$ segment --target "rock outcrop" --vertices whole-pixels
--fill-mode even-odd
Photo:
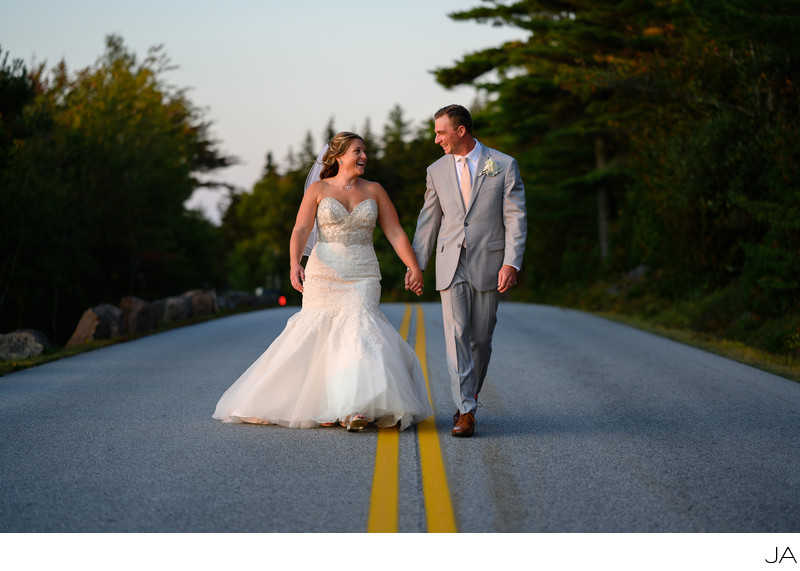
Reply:
[[[147,331],[153,329],[157,326],[158,320],[156,306],[151,303],[134,296],[129,296],[122,299],[119,306],[121,313],[120,334],[138,333]]]
[[[39,331],[33,330],[18,330],[4,335],[0,334],[0,360],[11,360],[24,359],[41,355],[47,349],[51,346],[49,340],[45,334]]]
[[[112,338],[120,335],[120,326],[122,313],[120,309],[110,304],[101,304],[93,308],[86,310],[80,320],[73,334],[65,346],[69,347],[81,344],[89,341]]]

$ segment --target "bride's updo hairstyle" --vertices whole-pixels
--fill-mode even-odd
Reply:
[[[329,147],[322,159],[323,168],[320,175],[320,179],[330,178],[336,175],[339,169],[338,157],[346,153],[352,141],[358,140],[364,143],[363,138],[357,134],[350,132],[340,132],[333,137],[329,143]]]

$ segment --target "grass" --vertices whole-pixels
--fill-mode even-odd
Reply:
[[[592,312],[599,316],[691,346],[722,356],[796,382],[800,382],[800,358],[789,355],[772,353],[746,344],[740,341],[726,339],[684,328],[670,327],[653,322],[649,322],[637,317],[618,313],[600,312]]]
[[[789,313],[773,318],[763,318],[747,308],[748,304],[735,285],[730,287],[709,292],[698,291],[678,299],[666,299],[656,294],[654,285],[642,281],[635,283],[610,284],[599,282],[591,286],[567,287],[543,294],[544,303],[581,310],[720,355],[800,383],[800,313]]]

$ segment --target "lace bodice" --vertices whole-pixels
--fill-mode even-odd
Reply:
[[[373,240],[373,233],[378,213],[377,203],[371,197],[357,204],[350,213],[339,201],[332,197],[324,197],[317,206],[317,222],[320,242],[337,243],[345,245],[371,245]]]

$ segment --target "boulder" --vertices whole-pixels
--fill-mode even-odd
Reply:
[[[138,333],[154,329],[157,325],[157,309],[154,304],[133,296],[129,296],[122,299],[119,306],[121,313],[120,334]]]
[[[120,335],[120,326],[122,311],[118,308],[109,304],[101,304],[93,308],[86,310],[80,320],[73,334],[65,346],[69,347],[81,344],[88,341],[112,338]]]
[[[40,355],[44,352],[43,351],[51,346],[47,337],[44,333],[34,330],[18,330],[4,335],[0,335],[0,360],[9,360],[24,359]]]
[[[164,322],[164,317],[166,308],[167,298],[162,298],[164,299],[159,299],[152,302],[154,308],[156,319],[157,325]]]
[[[190,301],[192,317],[197,316],[213,314],[217,313],[219,309],[216,293],[214,290],[192,290],[183,294],[183,297],[187,297]]]
[[[649,267],[645,264],[641,264],[629,272],[628,272],[626,277],[634,283],[640,283],[644,278],[649,271]]]
[[[187,319],[191,316],[192,306],[190,298],[183,296],[174,296],[166,299],[162,319],[165,322],[179,321]]]

